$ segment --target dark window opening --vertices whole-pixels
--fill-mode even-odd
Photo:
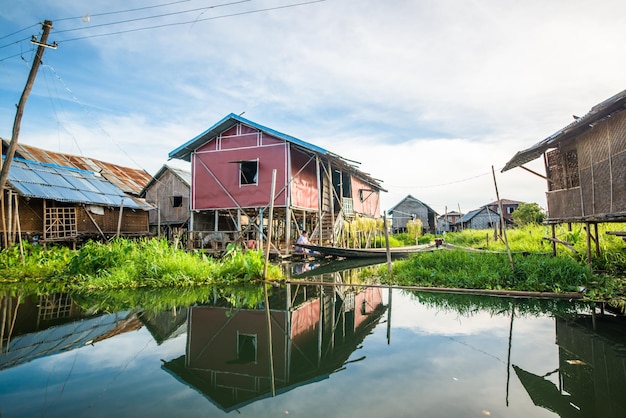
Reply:
[[[173,196],[172,199],[172,206],[175,207],[182,207],[183,199],[183,197],[181,196]]]
[[[240,163],[240,184],[245,185],[258,184],[258,161],[244,161]]]
[[[256,335],[242,334],[238,334],[237,349],[237,358],[238,362],[242,363],[251,362],[256,362],[257,352]]]

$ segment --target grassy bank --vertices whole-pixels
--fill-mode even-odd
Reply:
[[[551,257],[553,243],[543,238],[551,236],[550,226],[534,225],[507,230],[507,240],[513,256],[514,270],[509,264],[503,239],[494,237],[494,231],[470,230],[445,234],[445,242],[458,246],[497,252],[501,254],[479,253],[470,253],[462,251],[438,251],[431,253],[420,253],[409,259],[394,262],[392,276],[388,275],[383,268],[379,273],[387,283],[416,286],[519,290],[543,292],[557,292],[574,291],[584,287],[586,299],[607,302],[623,309],[626,305],[626,243],[619,237],[606,234],[607,231],[626,231],[626,224],[599,224],[600,250],[598,257],[593,250],[591,266],[587,265],[586,232],[582,224],[574,224],[570,226],[562,225],[556,227],[556,238],[569,244],[557,244],[557,257]],[[420,238],[420,243],[432,242],[436,236],[428,235]]]
[[[197,252],[187,252],[173,247],[164,240],[152,239],[132,240],[118,239],[106,244],[89,242],[76,251],[61,247],[52,247],[45,250],[39,246],[26,246],[23,259],[18,248],[14,247],[0,252],[0,283],[41,286],[45,288],[53,288],[59,291],[154,288],[201,286],[216,283],[237,283],[254,281],[263,278],[264,259],[260,252],[234,252],[219,260],[209,257]],[[268,278],[275,279],[281,277],[281,270],[276,266],[268,266]]]

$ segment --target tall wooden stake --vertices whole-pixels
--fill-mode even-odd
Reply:
[[[27,82],[17,107],[17,111],[14,121],[12,136],[6,156],[5,161],[0,172],[0,191],[4,190],[11,162],[14,156],[16,150],[22,116],[24,111],[25,104],[32,89],[40,63],[42,59],[45,47],[56,47],[56,45],[51,46],[46,44],[49,33],[52,28],[52,22],[47,20],[42,23],[43,31],[40,41],[32,41],[38,45],[36,54],[28,77]],[[2,164],[1,159],[0,164]]]
[[[506,227],[504,223],[504,219],[503,212],[502,203],[500,199],[496,180],[494,167],[492,164],[492,172],[497,200],[499,205],[500,219],[501,226],[502,230],[502,233],[510,265],[512,270],[515,268],[512,256],[508,242],[506,231]]]
[[[268,287],[267,283],[263,283],[266,314],[267,320],[267,327],[269,346],[269,354],[271,387],[272,397],[275,397],[275,379],[273,355],[272,333],[271,318],[271,311],[269,306]],[[267,281],[267,272],[269,260],[269,253],[271,248],[273,212],[275,196],[275,187],[277,170],[275,168],[272,173],[271,195],[269,217],[268,221],[267,244],[263,274],[263,280]],[[262,222],[261,224],[261,230],[262,228]],[[291,297],[289,294],[287,297]]]

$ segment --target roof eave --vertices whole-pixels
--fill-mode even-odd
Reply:
[[[626,89],[599,104],[593,107],[587,114],[582,117],[578,118],[573,122],[540,142],[525,150],[517,152],[511,160],[507,162],[501,172],[504,172],[527,163],[536,159],[549,149],[554,148],[559,144],[572,138],[592,128],[595,123],[626,107]]]

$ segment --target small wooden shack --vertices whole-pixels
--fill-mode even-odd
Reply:
[[[527,149],[516,153],[501,171],[519,167],[546,179],[548,190],[546,194],[548,212],[547,223],[552,224],[578,222],[585,223],[588,234],[588,261],[591,257],[591,240],[596,244],[596,253],[599,254],[598,223],[609,222],[626,222],[626,89],[595,106],[586,114],[550,136]],[[541,174],[524,167],[525,164],[536,159],[543,155],[546,175]]]
[[[394,233],[405,232],[409,221],[418,219],[422,222],[424,233],[436,233],[436,218],[438,214],[430,207],[411,195],[408,195],[387,212],[392,218],[392,229]]]
[[[237,115],[230,114],[202,133],[171,152],[168,157],[191,162],[190,236],[188,245],[192,248],[206,248],[220,251],[230,242],[243,242],[249,247],[262,248],[270,235],[273,254],[289,254],[300,232],[307,229],[311,241],[321,244],[336,244],[342,232],[344,220],[349,221],[357,215],[373,218],[380,218],[380,181],[359,170],[355,163],[320,147],[261,125]]]
[[[145,187],[140,195],[151,205],[157,209],[150,211],[149,218],[150,230],[152,234],[165,237],[169,240],[185,240],[187,233],[190,214],[190,202],[191,174],[190,170],[172,166],[165,164],[159,170]]]
[[[19,240],[26,240],[43,244],[54,242],[63,242],[75,244],[90,239],[108,239],[114,236],[143,236],[148,234],[148,210],[152,208],[139,199],[128,196],[117,187],[97,173],[90,171],[82,170],[26,160],[14,159],[11,164],[1,206],[2,236],[2,244],[4,248]]]

